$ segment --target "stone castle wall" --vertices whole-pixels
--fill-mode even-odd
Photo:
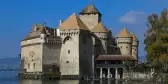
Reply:
[[[63,43],[62,46],[61,50],[60,63],[60,67],[61,75],[79,75],[79,37],[78,35],[68,36],[64,35],[66,36],[62,36]]]
[[[53,69],[53,66],[56,66],[56,68],[59,68],[60,64],[60,56],[61,44],[44,44],[43,47],[43,69],[44,71],[48,71]]]
[[[93,49],[94,49],[93,45],[93,41],[92,36],[86,35],[89,33],[85,32],[84,33],[80,35],[80,39],[79,44],[80,46],[79,47],[80,55],[79,53],[80,57],[80,75],[83,76],[87,76],[91,77],[93,74],[94,67],[93,69],[94,66],[94,63],[92,63],[93,61],[93,55],[94,57],[93,51],[94,53]]]
[[[117,46],[119,47],[122,54],[123,55],[131,55],[132,53],[132,38],[118,38],[117,41]]]
[[[29,72],[42,72],[42,44],[40,43],[38,43],[40,38],[38,38],[34,39],[25,41],[22,41],[21,46],[22,46],[21,51],[21,58],[24,58],[24,69],[26,69],[28,73]]]

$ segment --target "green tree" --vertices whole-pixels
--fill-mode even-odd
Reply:
[[[146,33],[146,38],[144,40],[144,44],[146,45],[145,49],[147,53],[147,58],[150,63],[154,66],[157,67],[161,67],[161,65],[163,65],[168,62],[168,10],[166,9],[165,9],[161,12],[160,16],[156,14],[152,14],[148,16],[148,24],[147,22],[148,27],[147,34]]]

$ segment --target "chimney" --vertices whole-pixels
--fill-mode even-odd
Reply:
[[[32,31],[34,31],[35,25],[33,23],[32,27]]]
[[[62,25],[63,21],[64,20],[60,20],[60,24],[58,25]]]
[[[54,29],[54,35],[56,35],[56,29]]]

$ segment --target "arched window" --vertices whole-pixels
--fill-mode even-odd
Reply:
[[[66,41],[71,40],[73,39],[69,36],[68,36],[63,40],[63,44],[65,44]]]

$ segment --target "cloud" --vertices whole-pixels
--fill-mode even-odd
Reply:
[[[146,23],[147,18],[147,14],[145,12],[141,11],[130,11],[128,12],[123,16],[120,18],[120,22],[124,23],[125,24],[142,24]]]

